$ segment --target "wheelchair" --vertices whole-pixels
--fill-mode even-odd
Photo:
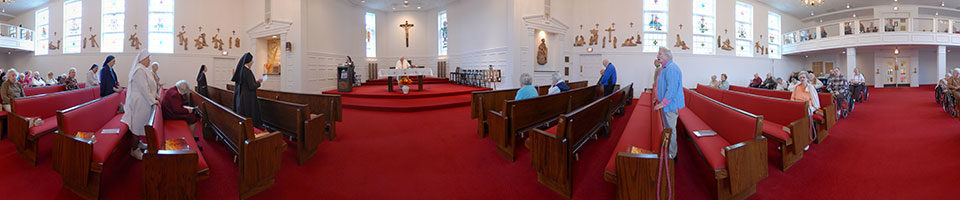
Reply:
[[[844,118],[854,109],[855,103],[849,91],[845,91],[838,94],[832,94],[834,102],[836,106],[838,118]]]
[[[941,95],[941,104],[945,112],[949,114],[953,117],[957,117],[960,113],[960,109],[958,109],[958,100],[956,96],[956,94],[951,91],[947,90],[945,90]]]
[[[869,96],[869,92],[865,84],[863,83],[858,83],[856,84],[851,84],[851,90],[853,93],[853,100],[859,103],[866,101]]]

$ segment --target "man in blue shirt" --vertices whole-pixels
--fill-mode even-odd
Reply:
[[[671,135],[668,151],[669,158],[675,158],[677,154],[676,127],[678,111],[685,106],[682,82],[682,72],[674,61],[670,50],[664,47],[660,47],[657,58],[662,61],[663,68],[657,79],[657,84],[655,89],[657,102],[654,108],[656,111],[662,109],[661,115],[664,128],[670,128],[675,133]]]
[[[604,68],[602,72],[602,76],[599,82],[599,84],[603,86],[604,96],[611,94],[614,90],[614,86],[617,82],[617,75],[616,70],[614,66],[607,58],[602,61]]]

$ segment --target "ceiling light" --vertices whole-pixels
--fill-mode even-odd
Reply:
[[[404,0],[403,2],[404,4],[408,4],[410,2],[408,0]]]
[[[898,6],[895,6],[894,5],[893,10],[898,11],[899,9],[899,7]]]
[[[900,52],[898,48],[896,48],[894,52],[895,55],[899,55]]]
[[[858,16],[854,13],[853,16],[855,18]]]
[[[819,22],[822,23],[823,22],[822,17],[820,20],[819,18]]]
[[[845,6],[847,9],[851,8],[851,6],[849,2],[845,4],[847,5]]]
[[[945,7],[945,2],[942,1],[940,5],[941,7]]]
[[[812,16],[814,16],[814,12],[812,10],[810,14]]]
[[[366,0],[362,0],[359,2],[364,3],[366,2]]]
[[[421,6],[418,6],[417,9],[421,9]]]
[[[818,6],[823,5],[824,1],[825,0],[800,0],[803,6],[809,6],[813,7],[814,6]]]
[[[939,16],[939,12],[936,12],[935,15],[938,16]]]

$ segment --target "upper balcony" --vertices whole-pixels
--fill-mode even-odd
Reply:
[[[34,34],[33,30],[12,25],[4,24],[0,24],[0,50],[15,51],[34,51]]]
[[[935,8],[920,7],[915,13],[890,16],[874,17],[869,15],[874,12],[873,8],[857,11],[851,11],[822,16],[825,18],[832,17],[831,22],[820,23],[815,26],[804,28],[784,34],[782,53],[788,55],[832,49],[869,46],[890,45],[906,46],[911,45],[929,45],[960,46],[960,19],[955,16],[960,14],[954,10]],[[862,18],[856,18],[857,13],[861,13]],[[842,15],[847,17],[836,17]]]

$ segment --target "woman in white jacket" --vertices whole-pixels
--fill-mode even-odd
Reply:
[[[155,80],[152,71],[146,67],[151,63],[149,51],[143,50],[138,55],[131,69],[128,81],[129,84],[125,99],[124,109],[125,113],[120,121],[128,125],[131,132],[138,137],[139,145],[131,151],[131,155],[138,159],[142,159],[143,152],[146,148],[144,127],[149,119],[154,105],[158,105],[159,99]]]

